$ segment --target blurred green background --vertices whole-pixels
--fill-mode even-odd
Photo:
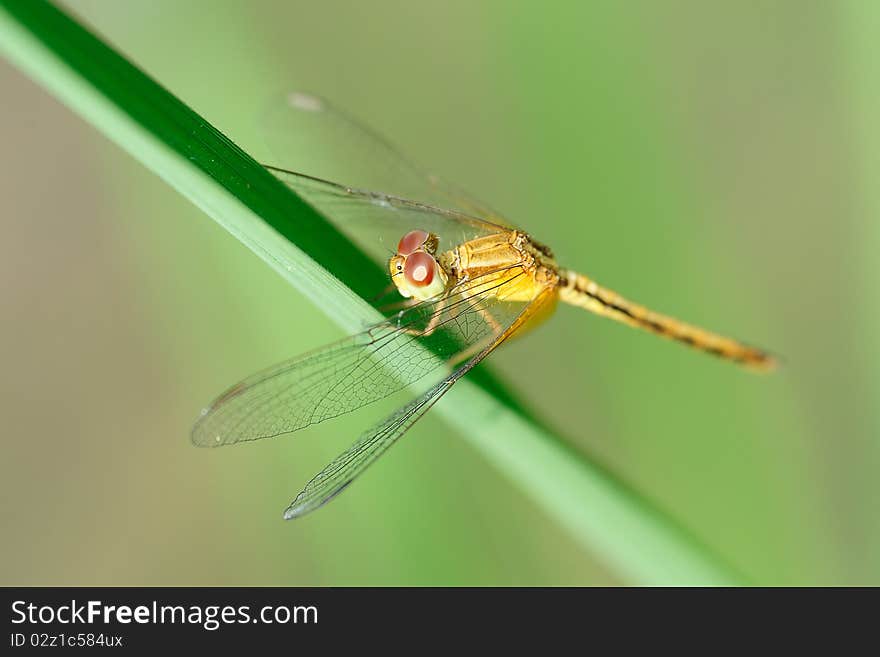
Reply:
[[[257,123],[267,101],[283,89],[306,89],[323,95],[391,137],[405,152],[489,202],[556,250],[559,260],[648,305],[769,347],[787,361],[778,374],[760,377],[573,309],[562,308],[544,327],[492,356],[494,367],[526,403],[578,449],[612,469],[755,583],[767,584],[880,584],[880,350],[876,260],[880,251],[880,5],[867,2],[590,2],[577,5],[497,2],[129,2],[77,0],[64,4],[151,75],[258,158],[269,159]],[[190,446],[187,433],[198,410],[223,387],[264,366],[340,337],[340,329],[200,211],[3,61],[0,65],[0,329],[2,438],[0,584],[516,585],[629,584],[547,519],[539,509],[430,414],[387,457],[330,506],[300,522],[284,523],[280,512],[309,478],[359,434],[359,418],[330,422],[295,437],[205,453]]]

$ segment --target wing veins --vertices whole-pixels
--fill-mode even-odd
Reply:
[[[411,319],[395,327],[388,319],[358,335],[370,338],[365,342],[357,342],[357,336],[340,341],[333,349],[314,352],[285,366],[277,366],[261,379],[259,373],[249,384],[247,379],[224,393],[210,406],[194,428],[193,441],[196,445],[215,446],[238,442],[248,442],[292,432],[345,413],[388,396],[429,374],[435,367],[422,364],[414,366],[415,371],[402,378],[386,391],[380,390],[374,397],[351,408],[334,409],[325,403],[330,394],[342,392],[341,400],[382,369],[402,351],[410,347],[416,338],[406,332],[407,328],[445,313],[450,315],[439,322],[435,330],[454,324],[465,341],[472,341],[473,327],[462,321],[489,303],[486,294],[518,279],[521,273],[501,281],[486,278],[490,273],[460,284],[454,288],[457,299],[443,308],[439,300],[423,302],[408,310]],[[266,428],[253,435],[240,431],[261,410],[276,404],[297,387],[304,388],[304,395],[309,396],[309,390],[320,392],[308,412],[308,418],[301,414],[304,408],[289,415],[273,414]],[[271,382],[281,377],[295,375],[296,370],[301,372],[300,377],[277,389],[271,388]],[[247,396],[246,402],[238,410],[228,405]],[[322,392],[321,386],[334,377],[339,382]],[[360,370],[360,374],[351,382],[350,375]],[[423,316],[418,313],[426,309],[431,313]],[[384,334],[375,336],[377,329],[381,329]],[[229,413],[225,421],[221,415]],[[347,345],[345,340],[355,340]],[[320,410],[320,418],[314,421]],[[480,297],[483,303],[475,302]],[[398,346],[392,343],[399,339]],[[363,364],[374,361],[367,367]]]
[[[297,192],[301,192],[289,179],[301,180],[313,186],[310,191],[325,193],[340,199],[349,199],[375,206],[379,203],[386,203],[393,206],[455,219],[471,225],[496,232],[506,231],[510,229],[484,218],[476,217],[461,211],[446,208],[378,190],[362,189],[273,165],[261,164],[264,168],[277,175],[286,184]],[[309,193],[303,192],[307,197]]]
[[[545,302],[550,288],[545,288],[526,305],[488,345],[424,393],[361,436],[356,442],[311,479],[286,509],[284,515],[286,519],[299,517],[322,506],[333,499],[345,489],[392,445],[446,393],[452,385],[490,353],[522,324],[530,308]]]
[[[349,381],[344,377],[339,377],[337,383],[324,392],[313,408],[310,418],[309,425],[319,407],[334,390],[345,382],[345,390],[352,389],[356,387],[378,369],[384,369],[384,366],[396,353],[414,343],[410,340],[404,340],[390,352],[382,352],[380,359],[370,357],[378,353],[381,346],[373,352],[364,352],[364,356],[349,370],[355,372],[363,361],[372,359],[373,363],[370,368],[353,381]],[[440,322],[435,329],[440,328],[451,322],[458,324],[459,317],[469,311],[465,311]],[[515,280],[519,275],[513,278],[505,280],[482,292],[483,296],[487,292],[498,289]],[[397,333],[385,344],[389,344],[398,337],[414,337],[401,332],[399,327]],[[442,307],[438,304],[438,309],[432,313],[431,318],[439,316],[441,312],[446,312],[449,307]],[[470,302],[471,297],[459,299],[454,305],[465,304]],[[466,334],[462,328],[462,334]]]

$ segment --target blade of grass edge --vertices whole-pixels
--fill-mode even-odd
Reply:
[[[0,48],[9,60],[212,217],[350,332],[379,317],[364,299],[385,285],[384,274],[318,214],[188,107],[64,13],[45,1],[0,0]],[[674,521],[600,466],[593,463],[488,390],[499,384],[481,385],[464,379],[437,408],[452,425],[494,465],[535,500],[580,543],[633,583],[656,585],[717,585],[742,583],[744,579]]]

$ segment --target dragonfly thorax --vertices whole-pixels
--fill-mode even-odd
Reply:
[[[398,252],[389,260],[389,268],[392,280],[403,297],[426,300],[442,294],[447,288],[448,276],[435,257],[439,240],[437,236],[422,230],[413,230],[402,237],[398,245]]]

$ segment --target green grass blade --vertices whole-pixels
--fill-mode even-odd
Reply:
[[[196,113],[63,12],[42,1],[0,0],[0,51],[27,74],[205,211],[349,331],[379,317],[366,300],[387,284],[385,273],[311,208]],[[597,555],[629,581],[642,584],[733,584],[742,581],[725,564],[674,522],[614,476],[584,458],[522,411],[500,383],[483,370],[459,383],[436,409],[497,467],[523,489],[586,548]]]

